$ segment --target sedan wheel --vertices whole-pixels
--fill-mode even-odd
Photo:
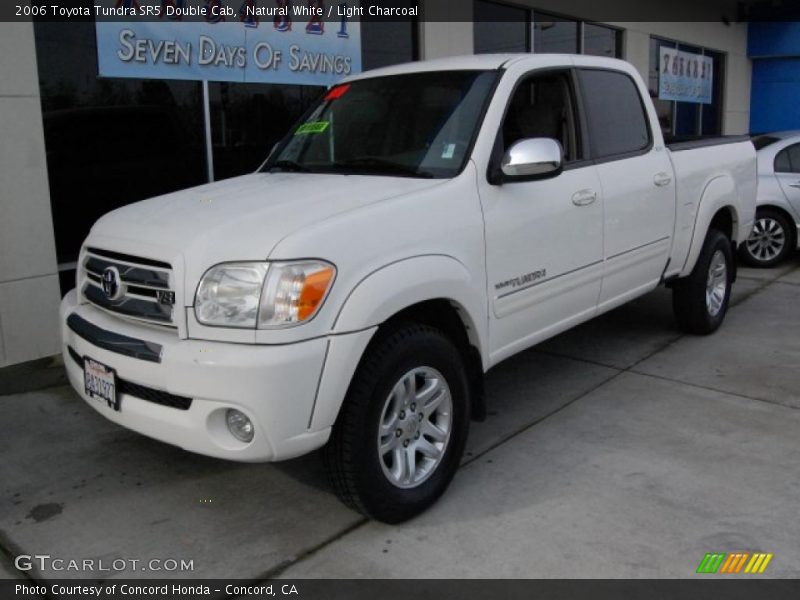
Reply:
[[[786,233],[781,224],[776,220],[772,218],[761,218],[756,221],[753,231],[747,241],[747,250],[758,261],[764,262],[773,260],[783,252],[786,244]]]
[[[782,261],[791,251],[794,245],[793,224],[784,214],[769,207],[765,207],[758,210],[753,230],[747,240],[741,246],[741,257],[746,264],[757,267],[771,267]]]

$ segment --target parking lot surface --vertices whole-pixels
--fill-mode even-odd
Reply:
[[[669,290],[661,289],[504,362],[487,374],[488,419],[473,425],[463,466],[445,496],[429,512],[399,527],[370,522],[342,506],[330,492],[317,454],[279,464],[243,465],[197,456],[124,430],[101,418],[66,385],[0,396],[4,427],[0,440],[0,577],[15,576],[10,556],[44,554],[67,559],[181,559],[194,561],[192,572],[146,572],[132,568],[102,573],[32,570],[27,577],[234,577],[255,580],[273,577],[532,578],[692,577],[706,552],[762,551],[775,554],[764,577],[800,577],[800,320],[800,259],[773,270],[740,269],[729,314],[721,330],[709,337],[683,336],[672,319]]]

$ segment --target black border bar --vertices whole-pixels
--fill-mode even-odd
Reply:
[[[634,2],[622,0],[564,0],[557,11],[579,19],[602,22],[641,22],[648,21],[683,22],[711,21],[725,23],[763,21],[800,21],[800,3],[795,0],[643,0]],[[452,22],[464,19],[452,8],[459,3],[468,3],[474,0],[360,0],[364,17],[352,16],[351,20],[378,21]],[[62,22],[95,20],[95,0],[4,0],[0,5],[0,22],[7,22],[39,20]],[[497,3],[547,12],[553,6],[532,0],[489,0]],[[337,0],[323,0],[325,15],[323,20],[332,24],[339,22],[340,16],[327,12],[338,4]],[[160,8],[163,0],[135,0],[138,6]],[[244,0],[220,0],[237,13]],[[387,14],[387,8],[412,8],[414,14]],[[206,0],[184,0],[184,5],[199,8],[206,6]],[[36,10],[36,16],[17,8],[26,5],[45,8]],[[136,20],[163,21],[165,16],[139,16]],[[270,7],[276,4],[274,0],[255,0],[255,5]],[[126,21],[131,17],[100,17],[107,20]],[[183,21],[204,20],[202,16],[186,16]],[[305,4],[306,0],[291,0],[295,4]],[[268,25],[272,19],[265,16],[262,20]],[[490,20],[505,19],[495,14]],[[238,14],[227,19],[238,19]],[[507,20],[517,20],[512,15]],[[475,12],[470,9],[463,14]]]
[[[101,600],[168,600],[234,598],[246,600],[256,599],[315,600],[470,600],[583,600],[636,600],[641,599],[724,600],[796,600],[800,595],[800,580],[755,579],[761,576],[738,576],[728,579],[709,574],[702,578],[686,580],[594,580],[590,579],[564,580],[507,579],[501,580],[384,579],[300,580],[285,579],[258,581],[236,580],[176,579],[172,580],[122,579],[88,580],[84,579],[40,580],[0,580],[0,596],[3,600],[39,598],[66,600],[82,600],[90,598]],[[136,586],[148,589],[147,593],[127,593]],[[85,588],[85,592],[69,592]]]

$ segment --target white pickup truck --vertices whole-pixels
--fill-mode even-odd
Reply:
[[[724,318],[735,273],[733,253],[751,232],[756,200],[756,153],[748,138],[722,138],[666,144],[643,81],[632,66],[619,60],[567,55],[484,55],[420,62],[363,73],[332,87],[273,151],[258,172],[140,202],[108,213],[95,224],[80,253],[77,286],[62,302],[64,360],[72,385],[90,405],[110,420],[148,436],[201,454],[239,461],[278,461],[325,447],[324,455],[333,486],[343,501],[373,518],[396,523],[421,512],[445,491],[462,457],[470,421],[484,415],[482,375],[501,360],[664,284],[672,286],[678,326],[699,335],[713,332]]]

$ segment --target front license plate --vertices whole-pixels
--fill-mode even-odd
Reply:
[[[117,395],[116,382],[116,373],[113,369],[88,357],[84,357],[84,368],[85,392],[89,396],[106,402],[109,407],[120,412],[120,401]]]

